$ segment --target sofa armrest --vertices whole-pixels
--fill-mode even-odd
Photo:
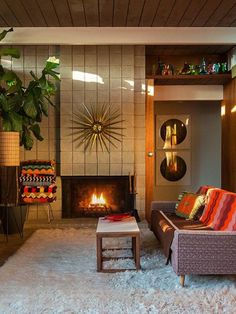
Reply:
[[[236,232],[212,231],[206,231],[200,230],[196,231],[186,230],[175,230],[174,237],[171,247],[172,253],[172,265],[174,270],[178,275],[193,274],[236,274]]]
[[[151,204],[151,211],[153,210],[157,210],[161,211],[165,213],[174,213],[175,211],[176,201],[153,201]]]

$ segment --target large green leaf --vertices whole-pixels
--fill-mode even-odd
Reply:
[[[48,116],[48,104],[45,103],[44,100],[40,99],[39,101],[41,105],[41,109],[44,115],[47,116]]]
[[[7,34],[8,33],[13,31],[13,28],[11,28],[7,30],[3,30],[0,34],[0,40],[1,42],[3,38],[4,39]]]
[[[5,117],[2,122],[2,125],[3,131],[12,131],[12,125],[10,120],[8,120],[10,119]]]
[[[20,58],[20,51],[16,48],[1,48],[0,51],[0,56],[9,56],[13,58],[18,58],[16,59]]]
[[[25,100],[23,106],[24,111],[26,114],[28,116],[33,119],[35,119],[37,115],[37,111],[34,101],[33,97],[30,93]]]
[[[38,124],[34,124],[34,125],[30,127],[30,129],[33,133],[36,138],[40,141],[44,140],[43,139],[43,138],[40,133],[40,126]]]
[[[7,98],[5,94],[1,93],[0,96],[0,104],[1,108],[4,112],[8,112],[9,110],[9,108]]]
[[[59,73],[55,71],[51,70],[48,70],[44,69],[43,72],[43,74],[49,75],[53,77],[54,79],[59,81],[60,80]]]
[[[28,130],[24,130],[22,133],[21,140],[21,144],[25,146],[23,147],[27,150],[31,150],[33,146],[33,144],[34,142],[32,137],[29,131]]]
[[[22,116],[15,112],[10,112],[9,115],[10,121],[11,119],[12,129],[14,131],[22,131],[22,125],[23,121]]]

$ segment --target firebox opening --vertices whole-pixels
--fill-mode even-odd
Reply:
[[[81,177],[62,177],[62,195],[63,217],[67,218],[80,217],[99,217],[116,213],[121,213],[129,211],[130,180],[130,176],[85,176]]]

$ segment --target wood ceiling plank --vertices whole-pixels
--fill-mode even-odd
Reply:
[[[100,25],[98,26],[103,27],[111,27],[113,23],[113,13],[114,1],[112,0],[99,0],[99,7]]]
[[[232,9],[230,9],[230,11],[221,19],[222,20],[218,22],[218,26],[221,27],[225,27],[229,26],[233,27],[236,26],[236,18],[235,20],[236,14],[236,3]]]
[[[165,26],[170,27],[174,27],[178,26],[179,23],[185,12],[188,8],[190,4],[190,1],[188,0],[180,0],[176,1],[171,12],[165,25]]]
[[[33,26],[33,21],[32,23],[31,17],[27,12],[24,7],[20,0],[5,0],[5,1],[19,22],[21,26],[29,27]]]
[[[68,27],[73,26],[72,20],[71,16],[70,11],[67,0],[59,0],[61,1],[56,0],[52,0],[54,7],[55,10],[59,20],[60,26],[64,27]]]
[[[84,7],[85,13],[86,26],[90,27],[94,27],[99,26],[99,13],[98,4],[98,0],[83,0]]]
[[[209,27],[214,27],[218,26],[218,24],[227,14],[233,7],[235,4],[235,0],[230,0],[224,1],[222,0],[220,4],[213,14],[211,15],[204,25],[204,26]],[[230,26],[228,25],[223,25],[226,26]]]
[[[135,27],[139,26],[139,24],[141,17],[144,5],[145,0],[130,0],[129,5],[127,20],[127,25],[125,26],[131,27]]]
[[[6,21],[1,17],[3,16],[0,16],[0,27],[5,27],[9,26]]]
[[[168,19],[169,16],[175,3],[175,0],[161,0],[160,4],[157,11],[156,15],[154,19],[153,24],[152,26],[157,27],[163,27]]]
[[[21,2],[28,14],[30,16],[34,26],[38,27],[42,27],[47,26],[46,22],[44,18],[36,0],[21,0]]]
[[[15,27],[21,26],[19,22],[16,17],[10,9],[8,5],[6,4],[4,0],[2,1],[0,1],[0,10],[1,14],[4,18],[5,22],[10,26]]]
[[[86,26],[85,19],[85,14],[84,10],[83,1],[81,0],[68,0],[68,4],[70,9],[73,25],[73,26],[78,27],[82,27]]]
[[[195,0],[191,1],[189,6],[182,17],[180,21],[178,26],[183,27],[189,27],[194,21],[196,17],[203,7],[205,5],[206,1],[207,0],[202,0],[194,1]]]
[[[209,16],[213,15],[215,11],[216,11],[222,0],[207,0],[207,1],[191,25],[191,26],[195,27],[199,27],[204,26],[204,25],[207,21],[209,18]]]
[[[37,0],[39,6],[46,22],[49,27],[55,27],[60,26],[58,17],[57,16],[56,12],[54,8],[54,6],[51,0]]]
[[[160,1],[161,0],[146,0],[144,5],[143,10],[140,21],[139,26],[142,27],[148,27],[152,26],[152,23],[156,14]]]
[[[129,0],[114,0],[114,9],[113,26],[116,27],[122,27],[126,26],[127,15],[128,13]]]

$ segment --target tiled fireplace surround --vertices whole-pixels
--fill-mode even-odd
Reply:
[[[37,142],[32,151],[21,151],[21,159],[55,159],[57,163],[57,183],[58,187],[57,200],[52,206],[55,218],[61,218],[62,208],[60,176],[76,176],[101,175],[106,176],[136,174],[137,182],[137,198],[136,207],[142,216],[145,208],[145,94],[144,90],[145,82],[145,46],[31,46],[19,47],[22,51],[22,58],[13,63],[12,67],[21,73],[25,81],[29,79],[28,74],[30,70],[40,72],[47,57],[55,55],[60,58],[60,68],[61,78],[60,87],[56,101],[60,110],[49,109],[49,117],[44,119],[42,124],[43,142]],[[87,105],[94,104],[110,104],[112,108],[118,109],[124,121],[122,124],[124,136],[122,142],[117,144],[117,148],[110,146],[110,153],[99,151],[97,159],[95,151],[85,152],[82,146],[78,148],[73,136],[72,127],[73,113],[82,107],[82,103]],[[46,219],[46,213],[40,205],[30,205],[29,220]],[[72,78],[73,72],[75,76],[81,73],[85,80],[77,80]],[[95,77],[96,82],[86,81],[89,76],[83,73],[93,74],[92,81]]]

